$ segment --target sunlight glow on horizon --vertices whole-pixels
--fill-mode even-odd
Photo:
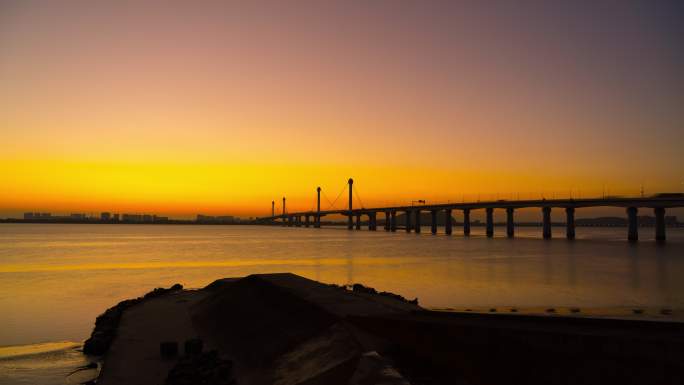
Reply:
[[[240,6],[219,2],[188,3],[179,1],[120,4],[73,0],[62,4],[28,1],[0,5],[0,195],[0,217],[15,216],[24,211],[73,212],[141,212],[186,217],[198,214],[270,215],[270,202],[287,196],[290,210],[310,210],[318,185],[332,201],[352,176],[366,206],[409,203],[416,198],[443,202],[470,199],[507,199],[561,196],[639,195],[642,185],[646,194],[683,191],[684,98],[682,9],[674,2],[655,7],[639,1],[616,4],[523,4],[513,10],[509,4],[380,2],[301,2],[296,8],[277,2],[247,2]]]

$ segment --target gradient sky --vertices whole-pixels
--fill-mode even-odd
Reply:
[[[332,201],[352,176],[365,206],[409,203],[413,198],[433,201],[552,196],[639,195],[642,184],[646,194],[684,190],[684,3],[680,1],[447,1],[271,1],[0,1],[0,216],[13,216],[24,211],[80,212],[123,211],[189,216],[196,213],[250,215],[270,214],[270,201],[288,195],[290,210],[311,208],[318,184]]]

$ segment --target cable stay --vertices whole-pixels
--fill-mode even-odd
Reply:
[[[321,192],[325,200],[327,201],[328,205],[328,210],[331,206],[332,208],[332,203],[327,196],[323,190],[321,190]]]
[[[357,199],[362,209],[366,207],[365,206],[362,201],[360,195],[356,186],[353,186],[353,191],[356,196]]]
[[[335,203],[336,203],[347,188],[347,186],[345,186],[340,192],[333,202],[332,201],[331,208],[334,208]]]

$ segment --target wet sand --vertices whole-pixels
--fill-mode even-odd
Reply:
[[[525,307],[507,306],[485,307],[480,306],[478,307],[469,307],[447,308],[432,307],[427,310],[458,313],[489,313],[523,315],[572,317],[583,318],[597,318],[645,321],[684,322],[684,309],[680,308],[635,306],[633,307],[587,307],[583,308],[577,307],[556,307],[552,306],[542,307]]]

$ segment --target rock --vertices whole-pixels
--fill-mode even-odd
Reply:
[[[376,351],[370,351],[361,355],[356,369],[352,377],[349,381],[349,385],[364,385],[371,384],[394,385],[410,385],[409,381],[404,378],[391,364],[389,360],[381,356]]]
[[[367,287],[361,284],[357,283],[352,286],[352,290],[355,292],[358,292],[370,294],[377,294],[377,292],[374,288],[370,287]]]
[[[185,341],[184,346],[184,351],[186,356],[199,355],[202,353],[203,347],[203,342],[202,340],[198,338],[193,338],[195,339],[190,339]]]
[[[211,351],[182,358],[170,371],[164,385],[194,385],[198,384],[219,385],[232,385],[236,384],[233,374],[233,361],[221,359],[216,351]]]
[[[377,290],[371,287],[365,286],[359,283],[356,283],[351,286],[352,291],[360,293],[371,294],[377,294],[383,296],[390,297],[400,301],[418,305],[418,298],[412,299],[414,300],[409,300],[402,296],[394,293],[384,291],[382,292],[377,292]]]
[[[178,354],[178,343],[175,341],[166,341],[160,343],[160,353],[162,358],[167,359],[176,357]]]

